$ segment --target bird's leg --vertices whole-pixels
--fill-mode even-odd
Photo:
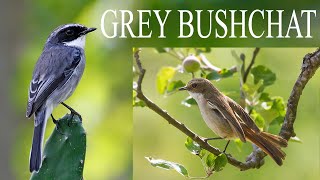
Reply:
[[[53,122],[56,126],[55,129],[56,127],[57,132],[63,135],[65,134],[63,133],[58,129],[60,129],[59,126],[60,126],[59,121],[54,118],[52,114],[51,113],[51,117]]]
[[[77,115],[82,123],[82,119],[81,115],[72,108],[63,102],[61,102],[62,105],[66,107],[66,108],[70,110],[72,119],[74,115]]]
[[[51,116],[52,120],[55,125],[58,125],[58,120],[55,119],[51,113]]]
[[[208,143],[209,140],[219,140],[224,138],[219,137],[215,137],[213,138],[204,138],[203,141],[207,143]]]
[[[225,153],[228,146],[230,142],[230,141],[229,139],[224,149],[223,153]]]
[[[213,138],[205,138],[202,140],[206,142],[207,144],[209,140],[216,140],[225,139],[220,137],[215,137]],[[223,153],[225,153],[228,146],[230,142],[230,141],[229,139],[223,151]]]

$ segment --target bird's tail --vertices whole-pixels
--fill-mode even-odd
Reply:
[[[38,125],[34,127],[34,131],[32,144],[32,148],[31,148],[29,164],[30,172],[37,171],[38,171],[41,165],[42,149],[42,145],[44,134],[46,123],[45,111],[35,112],[35,121],[39,123],[36,124]]]
[[[244,131],[246,139],[247,139],[256,145],[260,148],[267,154],[280,166],[281,166],[283,162],[282,162],[285,158],[286,154],[281,150],[281,147],[286,147],[287,145],[287,141],[281,137],[276,135],[271,134],[264,132],[256,132],[251,129],[245,125],[242,126],[242,127]]]

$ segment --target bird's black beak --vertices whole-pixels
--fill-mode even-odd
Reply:
[[[80,35],[85,35],[96,30],[98,28],[88,28],[80,33],[82,34]]]
[[[182,87],[178,89],[179,91],[186,90],[187,90],[187,89],[186,85],[185,87]]]

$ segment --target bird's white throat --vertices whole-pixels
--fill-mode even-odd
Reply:
[[[199,93],[196,93],[188,91],[189,94],[195,99],[198,104],[204,100],[206,99],[204,97],[203,94]]]
[[[81,36],[74,40],[69,42],[65,42],[63,43],[67,46],[77,47],[83,49],[84,49],[85,45],[85,41],[86,37],[84,34],[83,36]]]

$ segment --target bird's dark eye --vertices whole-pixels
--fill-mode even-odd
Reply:
[[[193,87],[191,88],[196,88],[197,86],[196,82],[195,84],[194,82],[191,86]]]
[[[70,36],[74,34],[74,31],[69,29],[69,30],[66,31],[66,35]]]

